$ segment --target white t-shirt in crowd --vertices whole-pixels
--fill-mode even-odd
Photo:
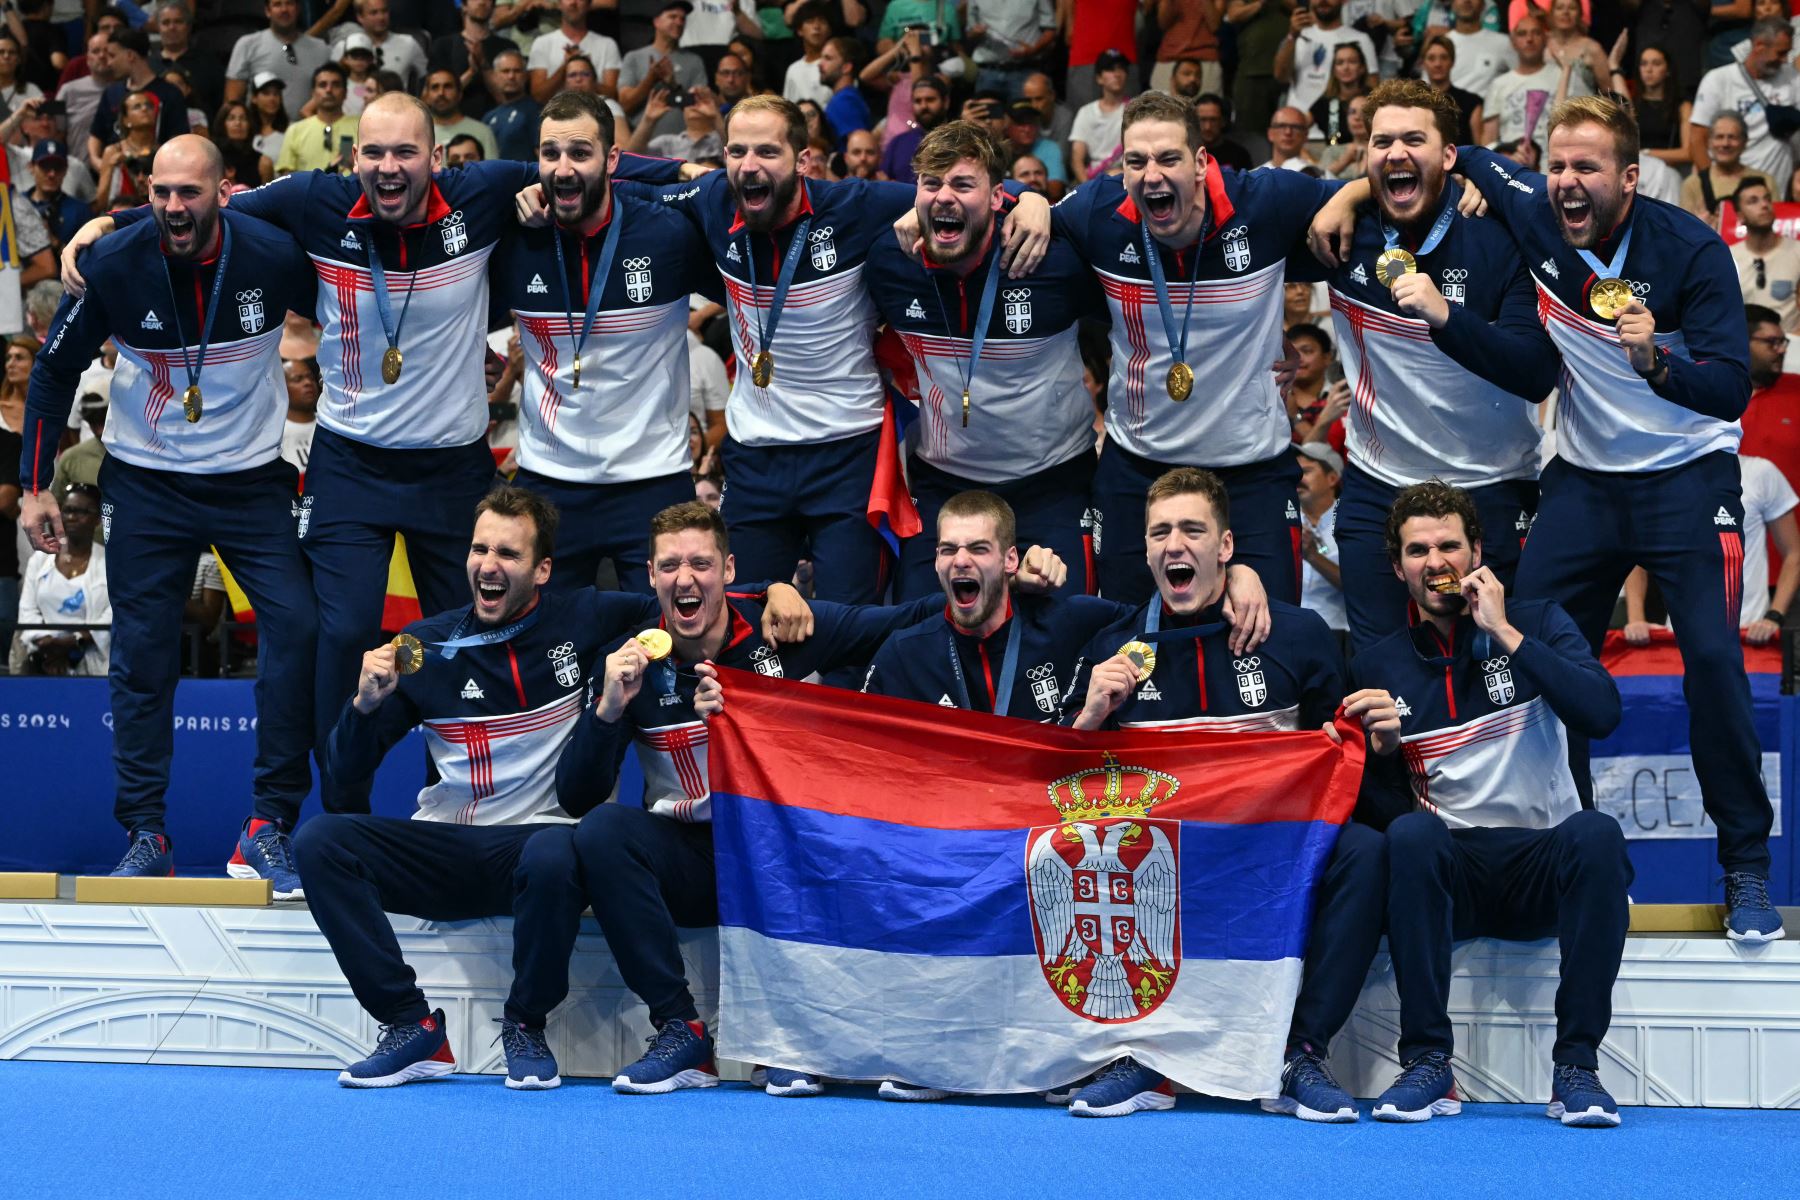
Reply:
[[[1764,172],[1775,182],[1777,195],[1785,195],[1794,169],[1794,156],[1790,144],[1771,136],[1766,113],[1742,66],[1735,63],[1708,71],[1700,80],[1690,119],[1692,123],[1706,129],[1721,112],[1738,112],[1747,125],[1748,141],[1742,155],[1742,162],[1750,168]],[[1784,105],[1800,105],[1800,73],[1784,63],[1772,79],[1757,81],[1757,87],[1769,103]]]
[[[784,77],[783,96],[794,103],[809,99],[815,102],[822,110],[830,101],[833,91],[822,82],[818,61],[807,61],[803,56],[789,66]]]
[[[1561,80],[1560,68],[1546,66],[1536,72],[1525,74],[1513,69],[1496,78],[1484,96],[1483,117],[1498,119],[1498,141],[1503,144],[1529,137],[1537,144],[1541,161],[1546,161],[1549,118]],[[1567,93],[1569,98],[1594,94],[1582,76],[1571,73]]]
[[[1800,500],[1777,466],[1768,459],[1752,456],[1739,456],[1744,512],[1743,530],[1744,551],[1742,600],[1739,625],[1744,628],[1759,619],[1769,609],[1771,585],[1766,533],[1767,526],[1794,509]]]
[[[694,0],[693,10],[687,17],[683,34],[678,43],[681,48],[697,46],[720,46],[728,44],[739,34],[736,14],[740,12],[754,21],[758,20],[755,0]]]
[[[1666,163],[1653,155],[1643,152],[1639,157],[1640,175],[1638,185],[1638,193],[1670,204],[1679,205],[1682,176]]]
[[[531,45],[527,62],[527,70],[542,70],[548,75],[554,74],[564,62],[564,51],[569,42],[559,27],[536,38]],[[609,37],[589,31],[579,42],[582,54],[592,60],[597,75],[603,78],[607,71],[620,69],[623,59],[616,42]]]
[[[1296,38],[1294,49],[1293,80],[1288,89],[1287,104],[1306,113],[1323,93],[1331,74],[1332,62],[1336,45],[1355,42],[1363,51],[1364,60],[1371,72],[1380,68],[1375,47],[1368,35],[1344,23],[1336,28],[1328,31],[1312,26],[1303,29]]]
[[[690,329],[687,334],[690,371],[690,414],[699,419],[703,430],[707,425],[707,412],[725,411],[730,386],[723,360]]]
[[[284,422],[279,458],[293,465],[302,473],[306,471],[317,425],[316,421],[299,422],[289,419]]]
[[[104,544],[94,543],[86,571],[70,579],[55,567],[55,555],[39,551],[31,553],[22,580],[18,619],[20,625],[110,625],[111,609],[107,580]],[[93,642],[71,669],[72,675],[98,677],[108,674],[110,631],[92,630]],[[50,630],[21,631],[20,638],[29,648],[54,635]]]
[[[1108,110],[1103,108],[1100,100],[1095,100],[1081,107],[1076,113],[1071,128],[1070,141],[1084,143],[1087,149],[1089,170],[1094,171],[1110,164],[1119,151],[1122,141],[1122,118],[1125,104],[1121,103]]]
[[[1446,35],[1455,46],[1455,57],[1451,73],[1451,85],[1484,96],[1489,86],[1504,72],[1517,66],[1517,56],[1507,35],[1494,30],[1483,29],[1472,33],[1460,33],[1453,30]]]
[[[1315,612],[1334,630],[1348,631],[1347,612],[1341,588],[1334,585],[1309,562],[1303,561],[1302,606]],[[1334,565],[1340,561],[1334,535],[1336,504],[1324,513],[1316,524],[1302,512],[1301,520],[1316,536],[1321,555]]]

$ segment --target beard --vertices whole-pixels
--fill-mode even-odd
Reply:
[[[769,188],[769,200],[761,209],[753,211],[745,204],[746,186],[734,178],[730,183],[732,194],[747,227],[756,233],[767,233],[776,227],[797,194],[799,187],[799,177],[797,173],[777,182],[769,181],[767,176],[758,176],[758,184]]]
[[[580,204],[579,211],[571,217],[564,217],[561,211],[562,206],[555,181],[552,176],[543,176],[540,181],[552,215],[560,223],[572,228],[583,225],[601,209],[606,200],[608,180],[603,173],[595,180],[576,175],[574,181],[579,187]],[[566,191],[565,198],[572,198]]]
[[[212,247],[218,228],[220,216],[216,207],[203,215],[195,214],[190,210],[186,217],[189,228],[182,231],[185,235],[192,234],[186,256],[198,258]],[[170,219],[166,213],[153,213],[164,249],[172,246]]]

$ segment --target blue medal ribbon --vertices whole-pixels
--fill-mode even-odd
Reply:
[[[366,233],[368,263],[372,279],[372,290],[379,317],[390,351],[398,351],[401,332],[416,285],[416,276],[409,284],[398,322],[394,318],[383,264],[378,248],[372,222]],[[404,231],[396,229],[396,237],[404,238]]]
[[[1159,593],[1152,596],[1147,610],[1145,628],[1134,640],[1160,644],[1201,638],[1229,627],[1229,623],[1222,620],[1165,630],[1161,630],[1162,601]]]
[[[993,715],[1005,717],[1010,704],[1015,676],[1023,621],[1020,613],[1015,608],[1010,618],[1010,626],[1003,658],[1002,669],[993,700]],[[949,655],[961,709],[973,711],[973,706],[959,655],[956,629],[952,626]]]
[[[221,213],[218,218],[221,230],[221,246],[216,262],[216,272],[197,350],[191,359],[188,354],[185,336],[179,317],[179,302],[169,268],[167,253],[160,255],[169,292],[176,334],[181,346],[182,361],[190,388],[197,388],[219,307],[231,249],[231,234],[230,225]],[[198,271],[203,264],[195,264],[194,269]]]
[[[768,353],[774,339],[787,294],[797,269],[798,260],[808,238],[811,220],[810,215],[802,218],[796,227],[789,248],[778,272],[768,317],[764,319],[758,305],[758,354]],[[747,232],[745,242],[745,262],[751,288],[752,305],[756,305],[756,279],[754,250],[751,237]]]
[[[1147,263],[1167,341],[1174,358],[1174,363],[1185,364],[1187,340],[1200,262],[1211,225],[1210,208],[1203,223],[1199,238],[1194,245],[1194,257],[1190,269],[1187,296],[1178,335],[1166,281],[1156,243],[1147,226],[1143,226],[1143,237]]]
[[[1597,256],[1587,249],[1578,249],[1577,252],[1599,279],[1605,280],[1618,278],[1624,269],[1635,224],[1627,229],[1620,242],[1618,250],[1610,263],[1602,263]]]
[[[991,319],[997,292],[1001,256],[997,244],[993,246],[974,327],[971,333],[970,355],[967,373],[963,375],[959,361],[958,370],[963,379],[962,410],[962,426],[967,427],[970,410],[970,394]],[[947,305],[941,305],[943,320],[947,333],[952,339],[956,332],[950,329]]]
[[[553,226],[553,246],[565,302],[565,311],[574,339],[574,381],[579,383],[579,364],[585,342],[593,328],[619,240],[622,223],[622,215],[616,195],[609,199],[613,209],[596,267],[591,279],[584,321],[578,334],[574,333],[575,320],[562,239],[563,230]],[[583,236],[576,230],[576,236]]]
[[[1426,237],[1414,253],[1421,258],[1436,249],[1446,235],[1456,216],[1455,196],[1446,188],[1441,209]],[[1380,223],[1386,250],[1399,247],[1400,231],[1388,224],[1384,219]]]
[[[465,633],[475,620],[473,608],[461,618],[448,640],[429,644],[434,648],[438,649],[445,660],[453,659],[462,648],[504,642],[532,627],[542,614],[542,604],[536,604],[530,611],[516,621],[502,627],[471,634]]]

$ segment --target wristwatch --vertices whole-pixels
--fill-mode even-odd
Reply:
[[[1779,626],[1783,624],[1785,620],[1785,613],[1778,608],[1770,607],[1763,615],[1762,619],[1774,623]]]
[[[1669,366],[1669,356],[1666,348],[1659,345],[1655,347],[1653,355],[1652,366],[1648,371],[1639,371],[1640,376],[1654,385],[1666,379]]]

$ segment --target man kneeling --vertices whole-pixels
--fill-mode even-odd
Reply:
[[[1377,1120],[1420,1121],[1461,1111],[1452,1068],[1453,1031],[1448,1012],[1452,941],[1484,936],[1527,941],[1557,935],[1562,955],[1549,1115],[1571,1126],[1615,1126],[1620,1113],[1597,1076],[1597,1051],[1610,1023],[1611,998],[1629,922],[1627,891],[1633,874],[1619,822],[1605,813],[1582,809],[1567,760],[1567,729],[1597,739],[1610,735],[1622,716],[1618,689],[1568,615],[1552,600],[1507,604],[1502,586],[1482,563],[1480,518],[1466,492],[1434,480],[1402,490],[1389,513],[1386,537],[1389,555],[1419,614],[1416,624],[1369,646],[1351,665],[1353,684],[1375,691],[1386,719],[1370,724],[1368,778],[1408,810],[1389,824],[1388,938],[1401,1004],[1400,1075],[1375,1104]]]

